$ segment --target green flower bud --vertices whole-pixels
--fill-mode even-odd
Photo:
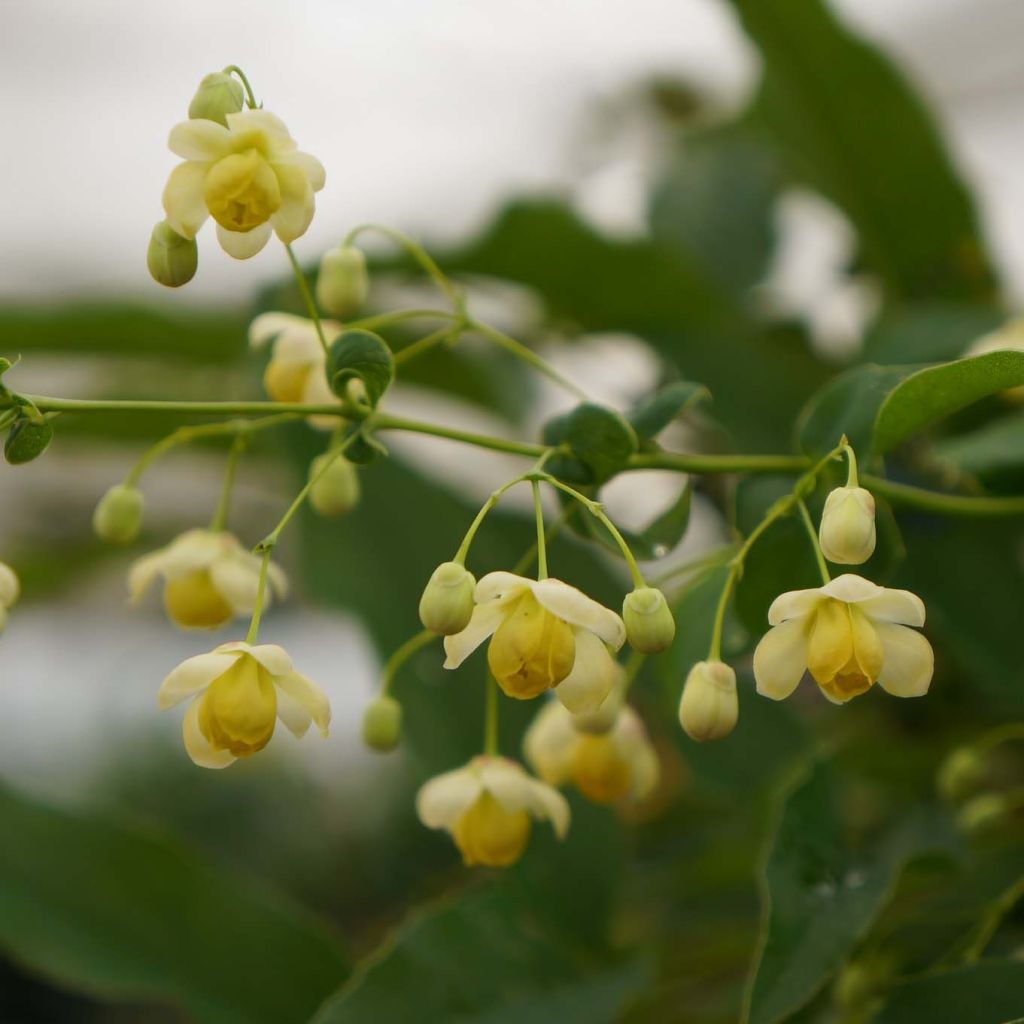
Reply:
[[[98,502],[93,515],[93,530],[99,538],[109,543],[126,544],[134,540],[138,535],[142,521],[144,503],[142,494],[132,485],[118,484],[110,488]]]
[[[344,456],[325,453],[312,460],[309,469],[309,478],[314,481],[309,494],[310,504],[317,513],[326,517],[345,515],[356,506],[360,497],[360,483],[356,469]],[[323,468],[326,462],[331,463],[325,470]]]
[[[656,588],[642,587],[636,589],[626,596],[623,606],[623,618],[629,643],[638,652],[652,654],[664,651],[671,645],[675,635],[675,621],[663,593]]]
[[[366,300],[369,284],[364,252],[354,246],[342,245],[328,251],[322,258],[316,283],[316,297],[321,307],[333,316],[344,318],[351,316],[359,310]]]
[[[819,540],[822,552],[829,561],[838,564],[860,565],[870,558],[876,546],[875,506],[874,497],[862,487],[839,487],[832,490],[827,497],[822,514],[819,531]]]
[[[468,624],[472,615],[474,603],[475,578],[464,566],[453,561],[440,564],[434,571],[424,591],[419,604],[420,619],[425,628],[440,635],[451,635],[461,632]]]
[[[13,570],[4,563],[0,562],[0,610],[5,610],[13,606],[17,601],[20,594],[20,584],[17,576]]]
[[[961,809],[956,819],[959,827],[965,832],[971,835],[981,835],[992,831],[1004,822],[1010,810],[1009,801],[1000,793],[986,793],[970,799]]]
[[[168,287],[176,288],[188,283],[195,275],[198,263],[198,253],[195,239],[188,239],[178,234],[163,220],[154,227],[147,252],[147,266],[152,277],[159,283]]]
[[[12,465],[18,465],[30,462],[42,455],[52,440],[54,431],[50,422],[46,420],[34,420],[22,416],[11,426],[5,444],[4,453],[7,462]]]
[[[239,81],[231,75],[224,72],[214,72],[204,76],[188,108],[188,114],[190,119],[208,119],[227,126],[226,114],[240,112],[244,103],[244,91]]]
[[[368,705],[364,713],[362,728],[363,741],[371,748],[379,752],[389,752],[397,746],[401,737],[402,709],[398,701],[388,696],[379,696]]]
[[[731,667],[719,661],[703,661],[695,664],[688,675],[684,686],[679,709],[679,718],[684,731],[693,739],[699,742],[723,738],[733,730],[738,719],[738,704],[735,673]]]
[[[941,795],[947,800],[955,802],[963,799],[973,791],[977,789],[987,774],[985,759],[975,748],[963,747],[953,751],[945,760],[940,767],[937,778],[937,787]]]

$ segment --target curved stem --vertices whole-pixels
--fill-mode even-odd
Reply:
[[[892,481],[865,473],[861,478],[861,485],[873,493],[897,504],[943,515],[974,517],[1024,516],[1024,496],[988,496],[960,495],[938,492]]]
[[[301,295],[310,318],[313,321],[317,336],[325,356],[329,356],[329,347],[325,337],[319,314],[309,285],[290,244],[284,243],[285,248]]]
[[[626,468],[630,470],[651,469],[664,469],[698,474],[715,473],[742,473],[746,472],[786,474],[808,469],[811,465],[811,460],[803,456],[779,455],[714,455],[659,452],[631,455]]]
[[[850,488],[859,488],[857,459],[853,448],[848,443],[843,445],[843,450],[848,462],[848,470],[846,487]]]
[[[533,457],[540,457],[551,450],[546,446],[502,439],[400,417],[380,413],[375,417],[374,426],[376,430],[394,430],[407,431],[445,438],[500,452]]]
[[[255,99],[253,90],[245,73],[236,65],[229,65],[222,70],[226,74],[234,74],[239,78],[245,90],[246,94],[247,104],[250,109],[257,109],[257,104]]]
[[[347,418],[365,418],[357,406],[342,400],[336,403],[279,402],[266,400],[248,401],[186,401],[164,400],[100,400],[74,399],[27,395],[21,397],[31,400],[42,412],[79,413],[180,413],[184,415],[239,416],[269,414],[292,414],[296,416],[331,415]],[[0,409],[7,404],[0,397]]]
[[[548,574],[545,529],[539,483],[536,479],[532,479],[531,485],[537,534],[536,546],[537,556],[537,580],[547,579]]]
[[[516,484],[521,482],[527,477],[519,476],[507,482],[491,493],[478,512],[467,531],[453,560],[460,564],[464,563],[476,534],[486,517],[496,505],[504,493]]]
[[[220,497],[209,529],[216,532],[223,531],[227,522],[231,496],[234,486],[239,459],[246,449],[246,440],[243,434],[238,434],[229,450]]]
[[[245,643],[253,644],[257,639],[265,596],[268,573],[272,549],[269,547],[262,551],[262,556],[256,600]]]
[[[819,543],[819,539],[804,500],[800,499],[796,504],[801,519],[809,537],[819,571],[821,575],[823,584],[827,584],[832,580]]]
[[[354,320],[348,321],[345,326],[350,329],[359,329],[372,330],[409,320],[422,319],[440,319],[454,322],[464,320],[461,314],[448,311],[425,308],[417,308],[373,315]]]
[[[457,339],[459,331],[457,325],[446,325],[394,353],[394,361],[396,366],[416,358],[425,352],[450,339]]]
[[[399,670],[410,657],[437,637],[432,631],[423,630],[408,639],[391,654],[383,669],[380,694],[384,697],[388,695],[393,681]]]

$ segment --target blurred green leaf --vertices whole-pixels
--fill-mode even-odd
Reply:
[[[996,421],[976,431],[940,440],[934,446],[934,457],[959,474],[977,475],[984,478],[1014,476],[1019,477],[1024,470],[1024,415],[1015,414]]]
[[[632,426],[624,417],[612,410],[592,403],[583,403],[571,412],[565,422],[564,440],[576,457],[590,469],[596,483],[604,482],[623,468],[631,455],[638,451],[638,438]]]
[[[882,279],[891,297],[988,297],[995,288],[994,275],[980,233],[976,212],[926,109],[888,59],[841,24],[822,0],[732,0],[744,27],[759,48],[764,61],[762,81],[752,116],[779,146],[795,176],[825,194],[843,209],[857,230],[868,267]]]
[[[521,900],[501,881],[412,916],[317,1015],[313,1024],[406,1024],[413,1006],[416,1019],[438,1024],[491,1024],[537,1020],[555,1020],[585,1024],[614,1023],[628,999],[643,988],[648,977],[642,963],[635,961],[606,964],[588,962],[563,942],[551,940]]]
[[[974,340],[993,330],[1005,321],[1005,313],[994,306],[934,301],[908,304],[893,309],[872,325],[865,339],[864,356],[874,362],[884,364],[926,363],[960,358]]]
[[[886,397],[879,408],[874,428],[874,449],[883,454],[913,434],[988,395],[1007,389],[1024,385],[1024,352],[998,351],[919,370],[897,384]]]
[[[703,385],[687,381],[678,381],[667,385],[648,398],[637,404],[627,417],[641,441],[649,441],[655,437],[673,420],[693,405],[710,398],[710,393]]]
[[[942,1020],[961,1024],[1008,1024],[1021,1019],[1024,1012],[1024,961],[992,959],[985,960],[950,971],[926,975],[911,979],[893,990],[884,1008],[873,1020],[873,1024],[936,1024]]]
[[[749,992],[746,1020],[751,1024],[775,1024],[804,1006],[835,972],[866,932],[890,895],[903,865],[913,856],[947,842],[947,836],[928,818],[910,819],[880,842],[873,843],[871,853],[857,853],[849,847],[837,809],[838,793],[832,770],[821,761],[813,763],[810,773],[788,796],[765,864],[763,895],[765,911],[762,945]]]
[[[337,945],[321,923],[275,892],[206,861],[195,853],[158,836],[52,809],[0,788],[0,930],[2,944],[19,960],[67,985],[114,999],[147,999],[181,1005],[197,1021],[212,1024],[274,1024],[305,1019],[348,972]]]

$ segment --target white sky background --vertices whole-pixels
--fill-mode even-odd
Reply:
[[[287,267],[276,245],[245,264],[222,255],[210,230],[202,232],[200,272],[190,286],[171,295],[147,277],[144,254],[166,176],[175,161],[164,143],[203,73],[236,62],[248,71],[260,99],[285,119],[301,147],[323,159],[329,175],[313,228],[296,246],[301,258],[313,258],[357,221],[381,220],[430,239],[459,237],[479,228],[510,193],[572,190],[584,210],[606,225],[637,225],[642,193],[638,165],[618,150],[600,167],[601,152],[585,146],[595,109],[652,72],[687,73],[725,98],[738,99],[754,80],[757,62],[723,2],[713,0],[309,0],[174,0],[0,0],[0,118],[4,138],[0,174],[0,302],[77,295],[185,302],[244,301],[259,283],[280,277]],[[78,586],[58,603],[16,608],[3,639],[4,683],[16,686],[0,718],[0,772],[63,795],[83,778],[83,762],[132,722],[177,733],[180,714],[155,715],[153,693],[164,672],[207,640],[173,636],[153,608],[128,619],[119,569]],[[1024,4],[1017,0],[841,0],[842,11],[896,55],[935,107],[963,170],[979,191],[985,221],[1018,299],[1024,298],[1024,200],[1021,117],[1024,94]],[[289,643],[298,662],[325,683],[335,703],[338,728],[329,749],[297,756],[330,772],[354,745],[358,716],[374,681],[373,657],[349,624],[295,606],[274,619],[273,639]],[[118,466],[61,462],[57,447],[38,472],[22,470],[16,495],[0,466],[0,540],[20,518],[31,515],[32,494],[73,487],[79,511],[117,475]],[[188,476],[189,495],[206,503],[216,493],[219,465]],[[175,487],[154,474],[151,501],[158,507]],[[600,398],[608,382],[587,381]],[[5,544],[0,556],[17,560]]]

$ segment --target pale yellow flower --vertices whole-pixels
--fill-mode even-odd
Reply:
[[[481,755],[475,758],[466,765],[433,778],[422,786],[416,798],[417,814],[425,826],[435,829],[442,828],[450,833],[466,864],[499,867],[510,865],[519,859],[528,842],[533,818],[550,821],[558,838],[564,838],[569,825],[570,812],[565,798],[553,788],[527,774],[518,763],[502,757]]]
[[[455,669],[489,637],[488,665],[505,694],[518,699],[530,699],[553,687],[562,703],[574,713],[595,710],[606,699],[618,676],[618,667],[608,648],[618,651],[625,639],[625,629],[620,616],[558,579],[533,580],[500,570],[484,576],[475,586],[475,606],[468,626],[459,633],[445,637],[446,668]]]
[[[163,204],[169,226],[185,239],[193,239],[209,215],[217,222],[218,241],[228,254],[239,259],[251,258],[265,246],[273,229],[285,244],[300,237],[308,227],[315,210],[314,193],[324,187],[324,169],[317,159],[299,151],[282,121],[268,111],[248,109],[226,115],[226,125],[207,119],[194,119],[179,123],[171,131],[168,142],[171,151],[185,160],[172,171],[163,194]]]
[[[261,559],[244,548],[231,533],[194,528],[185,532],[167,546],[136,561],[130,570],[128,583],[131,600],[136,603],[159,575],[164,579],[164,602],[167,613],[173,622],[183,628],[215,629],[224,625],[234,617],[251,615],[256,605],[260,573]],[[287,579],[279,568],[271,562],[268,571],[268,584],[264,598],[264,608],[274,596],[284,598],[287,591]]]
[[[257,316],[249,326],[250,347],[256,349],[272,342],[272,353],[263,378],[264,387],[270,399],[281,402],[313,404],[337,404],[341,401],[330,389],[326,376],[326,358],[312,320],[287,313],[269,312]],[[308,416],[306,421],[317,429],[330,430],[338,425],[338,416]],[[342,330],[341,324],[326,319],[322,325],[328,344]]]
[[[232,642],[217,647],[214,651],[187,659],[166,677],[158,693],[159,708],[166,709],[192,698],[183,723],[184,747],[195,764],[208,768],[223,768],[264,748],[272,737],[277,718],[297,737],[303,736],[312,722],[326,738],[331,715],[328,700],[317,686],[294,670],[291,659],[280,646]]]
[[[877,681],[888,693],[905,698],[926,694],[933,674],[934,654],[926,638],[909,626],[923,627],[926,612],[921,599],[909,591],[883,588],[853,574],[843,575],[820,588],[784,593],[774,601],[767,616],[773,628],[761,639],[754,653],[754,670],[758,692],[775,700],[790,696],[807,669],[828,699],[840,704],[866,691]]]
[[[581,730],[570,712],[555,701],[549,701],[532,722],[524,738],[524,753],[529,764],[545,782],[557,787],[571,781],[589,799],[597,803],[610,804],[626,799],[637,800],[649,795],[659,779],[659,761],[641,720],[629,705],[621,707],[610,729],[602,734]]]

